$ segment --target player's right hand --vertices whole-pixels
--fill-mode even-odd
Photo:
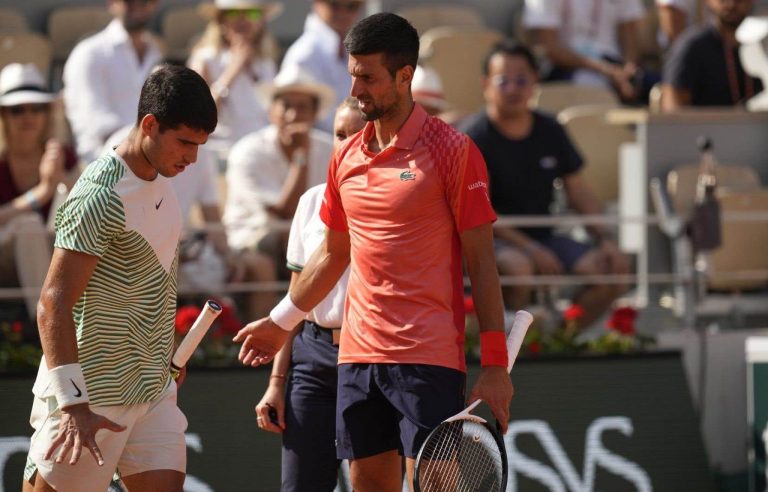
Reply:
[[[250,323],[241,329],[232,340],[237,343],[243,342],[239,353],[238,358],[244,365],[250,365],[255,368],[260,365],[269,363],[287,340],[291,332],[282,329],[272,321],[268,316],[259,320]]]
[[[83,447],[87,448],[93,456],[99,466],[103,466],[104,460],[95,440],[96,432],[100,429],[105,429],[115,432],[120,432],[127,430],[125,426],[116,423],[98,414],[92,412],[87,402],[67,407],[61,410],[62,415],[57,436],[52,443],[44,457],[45,460],[51,460],[58,447],[59,449],[54,462],[62,464],[71,451],[71,456],[69,460],[69,465],[75,465],[79,460]]]

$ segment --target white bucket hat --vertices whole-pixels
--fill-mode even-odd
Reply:
[[[301,92],[309,94],[318,99],[318,105],[317,120],[323,119],[334,106],[336,98],[334,90],[328,85],[317,81],[303,69],[296,65],[289,65],[281,70],[276,76],[271,84],[265,84],[262,89],[266,100],[270,101],[279,94],[287,92]]]
[[[283,10],[283,4],[279,2],[260,0],[215,0],[214,2],[204,3],[199,6],[199,11],[202,16],[211,19],[215,18],[218,12],[222,10],[242,10],[259,8],[264,10],[266,21],[270,21],[279,15]]]
[[[439,74],[432,68],[418,65],[416,68],[413,77],[411,88],[413,99],[420,104],[434,107],[441,111],[447,110],[449,105],[445,98],[442,83]]]
[[[14,106],[24,104],[31,104],[50,103],[55,99],[55,95],[47,91],[45,82],[42,75],[35,65],[29,64],[12,63],[4,67],[0,73],[0,106]]]

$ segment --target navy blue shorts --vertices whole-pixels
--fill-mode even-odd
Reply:
[[[592,248],[590,245],[576,241],[568,237],[559,235],[552,235],[548,237],[537,241],[554,252],[562,263],[567,273],[573,273],[574,266],[580,258]]]
[[[303,329],[294,339],[292,351],[291,376],[287,387],[285,417],[286,428],[282,435],[282,492],[332,492],[336,486],[338,469],[340,462],[336,457],[335,438],[335,427],[338,347],[332,344],[332,332],[306,320]]]
[[[572,239],[566,236],[558,235],[552,235],[542,239],[536,239],[537,242],[551,250],[556,255],[563,265],[566,273],[573,273],[574,266],[580,258],[592,248],[592,246]],[[517,248],[504,240],[494,239],[494,245],[496,251],[506,248]]]
[[[460,371],[439,366],[418,364],[340,364],[338,368],[338,396],[336,418],[336,437],[337,457],[341,459],[365,458],[395,449],[406,457],[415,458],[422,444],[433,428],[447,418],[461,411],[465,404],[466,375]]]

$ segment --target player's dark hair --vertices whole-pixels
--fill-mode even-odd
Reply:
[[[383,12],[369,16],[359,21],[353,26],[344,39],[344,45],[349,55],[366,55],[382,53],[384,57],[384,64],[393,78],[397,71],[406,65],[410,65],[415,69],[418,60],[419,48],[419,37],[415,28],[404,18],[392,13]]]
[[[195,130],[200,130],[210,134],[217,126],[217,109],[209,87],[203,78],[194,71],[186,67],[179,65],[164,64],[155,69],[149,76],[143,85],[138,106],[137,126],[147,114],[152,114],[158,120],[160,132],[170,129],[176,129],[183,125]]]
[[[522,43],[512,39],[506,39],[496,44],[495,44],[486,56],[483,63],[483,75],[488,76],[490,69],[490,62],[492,57],[498,54],[501,54],[511,56],[519,56],[525,59],[532,70],[538,74],[539,68],[536,58],[530,49]]]

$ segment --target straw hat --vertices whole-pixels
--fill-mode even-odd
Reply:
[[[316,80],[308,73],[297,65],[288,65],[279,72],[271,84],[264,84],[262,90],[264,95],[267,100],[271,100],[282,93],[289,92],[301,92],[309,94],[318,99],[318,107],[317,120],[324,118],[330,110],[334,108],[336,99],[335,92],[329,85],[320,82]]]
[[[12,63],[4,67],[0,73],[0,106],[14,106],[24,104],[31,104],[50,103],[55,99],[55,95],[47,91],[45,82],[42,75],[35,65],[29,64]]]
[[[414,73],[411,88],[413,99],[418,103],[436,108],[441,111],[447,110],[449,105],[445,98],[442,83],[439,74],[432,68],[418,65]]]
[[[199,13],[205,18],[212,19],[216,18],[218,12],[222,10],[242,10],[258,8],[264,10],[266,21],[270,21],[279,15],[283,10],[283,4],[280,2],[260,0],[214,0],[214,2],[204,3],[199,6]]]

